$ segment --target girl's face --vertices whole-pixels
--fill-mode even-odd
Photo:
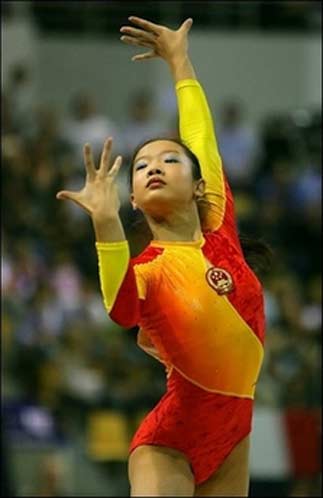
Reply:
[[[159,140],[147,144],[140,149],[134,159],[132,177],[132,188],[131,201],[134,208],[138,208],[145,213],[153,215],[166,215],[176,209],[185,207],[194,200],[196,190],[201,190],[198,185],[202,181],[193,181],[192,174],[192,164],[190,159],[186,154],[184,149],[178,144],[169,140]]]

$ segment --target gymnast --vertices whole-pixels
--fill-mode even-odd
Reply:
[[[128,44],[148,48],[148,52],[133,56],[133,60],[138,61],[159,57],[167,63],[174,82],[178,105],[180,138],[158,137],[139,145],[134,152],[130,167],[132,207],[142,212],[152,234],[152,239],[139,256],[132,258],[119,214],[120,206],[116,178],[122,162],[121,155],[111,162],[112,137],[105,142],[98,169],[94,164],[90,143],[83,146],[87,180],[79,192],[60,191],[56,198],[72,200],[88,212],[92,220],[96,239],[100,284],[105,306],[110,317],[124,328],[139,326],[138,345],[166,366],[167,392],[141,423],[130,444],[128,466],[131,496],[247,496],[249,484],[249,451],[255,389],[262,363],[265,327],[263,289],[259,279],[245,257],[243,242],[238,233],[235,217],[233,196],[224,171],[217,144],[212,117],[204,91],[196,75],[188,54],[188,35],[193,21],[189,17],[176,31],[137,17],[129,17],[130,25],[121,27],[121,40]],[[265,256],[266,249],[259,244],[254,247],[260,258]]]

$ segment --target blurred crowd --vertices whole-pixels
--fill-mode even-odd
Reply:
[[[117,408],[132,416],[153,406],[164,392],[165,376],[164,368],[136,346],[136,330],[124,330],[112,322],[106,314],[100,293],[93,230],[88,215],[72,204],[56,200],[55,193],[62,189],[79,189],[84,179],[82,147],[85,142],[91,142],[97,160],[104,140],[109,135],[115,137],[114,154],[122,153],[124,161],[120,177],[121,215],[133,254],[139,253],[145,240],[136,227],[137,220],[128,200],[127,172],[133,147],[148,137],[176,133],[176,119],[171,115],[168,124],[158,120],[156,97],[144,89],[130,98],[127,123],[116,123],[98,111],[94,95],[76,93],[64,115],[58,115],[55,108],[41,106],[31,90],[32,73],[27,65],[17,64],[12,69],[2,96],[2,194],[3,211],[2,240],[2,293],[3,395],[5,399],[17,399],[47,407],[65,432],[83,430],[89,413],[98,408]],[[248,109],[237,98],[223,103],[216,121],[219,147],[235,197],[239,228],[242,234],[263,239],[273,248],[274,260],[270,271],[263,276],[267,322],[266,354],[255,401],[259,406],[316,408],[320,404],[321,279],[320,260],[321,192],[321,113],[319,109],[297,109],[292,113],[277,113],[265,116],[255,129],[248,124]]]
[[[163,2],[155,0],[154,2],[137,2],[135,7],[137,16],[149,19],[153,18],[155,22],[161,23],[166,14],[169,19],[173,18],[175,22],[190,16],[194,17],[194,25],[202,27],[216,27],[216,29],[228,28],[237,30],[254,29],[269,32],[283,30],[287,32],[319,32],[321,25],[321,15],[320,2],[306,0],[266,2],[267,1],[245,2],[226,1],[219,4],[211,0],[190,1],[174,0],[171,8]],[[133,8],[133,2],[125,0],[121,2],[102,2],[85,0],[76,6],[73,2],[13,2],[3,1],[3,16],[9,20],[17,16],[27,13],[33,17],[38,29],[44,33],[54,32],[104,34],[108,36],[123,23],[126,17]]]

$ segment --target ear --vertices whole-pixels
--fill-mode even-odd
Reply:
[[[205,180],[201,178],[195,183],[194,194],[194,198],[197,200],[202,199],[205,194],[205,184],[206,186]]]
[[[134,211],[135,210],[137,209],[137,205],[134,199],[134,195],[133,192],[130,196],[130,201],[132,205]]]

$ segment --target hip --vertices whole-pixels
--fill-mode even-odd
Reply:
[[[211,441],[225,440],[229,434],[235,433],[238,437],[242,434],[247,434],[251,429],[253,406],[253,400],[249,398],[244,398],[208,392],[186,380],[180,373],[173,369],[167,381],[167,391],[157,404],[144,419],[133,440],[140,439],[160,440],[164,439],[176,447],[201,445],[206,438]]]

